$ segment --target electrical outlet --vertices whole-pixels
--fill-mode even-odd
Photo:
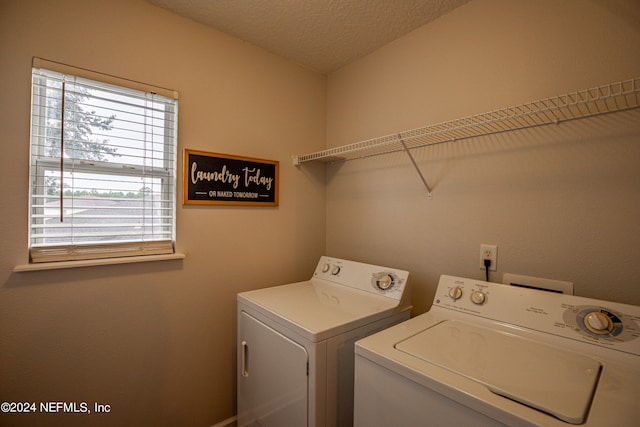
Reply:
[[[481,244],[480,247],[480,267],[483,271],[485,269],[484,260],[488,259],[492,262],[489,267],[489,271],[496,271],[497,267],[497,245],[493,245]]]

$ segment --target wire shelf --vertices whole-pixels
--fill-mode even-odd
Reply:
[[[328,162],[349,160],[374,156],[399,151],[406,151],[411,157],[410,150],[430,145],[551,124],[636,108],[640,106],[640,77],[613,83],[484,113],[465,117],[346,145],[309,154],[292,156],[294,165],[299,165],[305,162],[316,161]]]

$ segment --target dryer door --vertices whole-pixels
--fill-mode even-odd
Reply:
[[[307,372],[308,355],[305,348],[245,312],[241,312],[239,317],[238,334],[238,395],[238,426],[307,426],[308,377]]]

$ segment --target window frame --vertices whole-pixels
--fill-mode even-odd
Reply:
[[[174,91],[38,58],[34,58],[32,72],[32,99],[29,178],[29,265],[54,263],[60,265],[66,262],[79,262],[89,265],[118,262],[118,258],[127,257],[126,262],[136,262],[138,257],[148,260],[183,258],[175,252],[176,226],[178,147],[178,93]],[[47,81],[47,76],[36,75],[36,69],[42,69],[67,76],[90,80],[99,84],[113,85],[128,90],[141,91],[155,96],[159,95],[170,102],[164,102],[165,109],[163,119],[162,166],[152,165],[139,165],[131,163],[72,159],[65,157],[64,150],[60,150],[61,161],[44,153],[46,132],[37,136],[37,129],[46,127],[46,102],[36,106],[35,97],[39,95],[35,82],[37,77]],[[47,199],[45,171],[52,171],[63,179],[69,165],[73,165],[73,173],[130,178],[159,180],[160,199],[150,208],[146,208],[144,196],[142,212],[158,210],[164,214],[158,216],[160,225],[143,219],[142,232],[135,234],[138,238],[121,242],[83,244],[75,243],[41,245],[36,243],[33,233],[34,228],[43,227],[46,219],[44,203],[40,206],[33,202],[37,198]],[[149,226],[166,230],[170,238],[145,240],[147,235],[145,229]],[[64,209],[64,192],[61,185],[61,196],[60,211],[62,216]],[[40,194],[36,194],[35,188],[41,188]],[[22,267],[15,271],[30,269]],[[157,202],[161,208],[154,207]],[[165,210],[170,215],[164,216]]]

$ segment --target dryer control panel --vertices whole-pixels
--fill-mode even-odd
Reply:
[[[584,342],[640,356],[640,307],[613,302],[591,299],[573,295],[561,294],[464,278],[442,275],[434,299],[432,310],[446,309],[457,317],[471,319],[475,316],[515,326]]]
[[[314,278],[322,279],[336,284],[349,287],[399,300],[401,299],[405,290],[409,274],[407,271],[374,265],[324,256],[323,255],[320,259],[313,275]]]

